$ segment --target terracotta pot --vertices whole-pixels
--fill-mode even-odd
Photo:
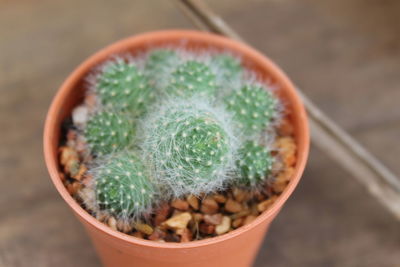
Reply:
[[[88,232],[104,265],[117,267],[136,266],[171,266],[175,267],[186,266],[194,267],[199,266],[248,266],[252,264],[260,245],[269,226],[297,185],[302,175],[307,160],[309,148],[309,132],[306,113],[293,85],[283,72],[272,62],[261,54],[245,44],[212,34],[194,31],[171,30],[147,33],[131,37],[117,42],[96,53],[77,67],[61,86],[52,103],[47,116],[44,133],[44,151],[46,164],[52,180],[58,191]],[[176,45],[193,48],[210,48],[218,50],[230,51],[241,56],[246,66],[256,71],[261,77],[269,79],[280,87],[279,96],[284,100],[291,112],[291,118],[295,131],[295,138],[298,146],[297,161],[294,174],[288,186],[272,206],[251,223],[221,236],[187,243],[163,243],[139,239],[113,230],[95,219],[82,208],[69,194],[61,181],[59,173],[60,169],[57,152],[60,138],[60,131],[63,120],[70,115],[72,108],[82,101],[85,89],[83,79],[93,67],[107,59],[112,54],[126,52],[137,53],[158,45]]]

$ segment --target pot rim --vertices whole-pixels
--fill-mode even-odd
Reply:
[[[292,193],[297,185],[302,175],[308,158],[310,138],[306,112],[298,94],[294,86],[281,69],[268,58],[246,44],[242,43],[214,34],[191,30],[165,30],[144,33],[126,38],[118,41],[104,48],[92,55],[78,66],[68,77],[62,84],[53,99],[46,117],[43,140],[44,144],[44,156],[46,165],[52,181],[60,195],[75,213],[75,214],[98,230],[116,238],[124,240],[128,243],[151,247],[170,249],[181,249],[199,247],[219,243],[245,233],[250,229],[255,227],[271,216],[277,213]],[[297,160],[293,177],[285,189],[273,204],[253,221],[246,225],[219,236],[184,243],[158,242],[137,238],[115,230],[97,220],[78,204],[74,198],[70,195],[61,180],[58,169],[58,157],[54,157],[52,143],[57,125],[57,116],[66,96],[74,89],[74,84],[79,80],[91,69],[101,61],[113,54],[120,52],[134,44],[156,39],[157,40],[170,40],[189,39],[193,41],[209,42],[211,47],[216,45],[225,48],[229,51],[237,52],[244,55],[254,61],[263,68],[268,70],[282,85],[291,97],[292,107],[299,119]]]

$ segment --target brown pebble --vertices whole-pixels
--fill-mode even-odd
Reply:
[[[241,218],[246,216],[250,214],[250,210],[243,210],[237,213],[232,214],[231,217],[234,220],[238,218]]]
[[[198,210],[199,208],[199,201],[197,197],[193,195],[190,195],[187,197],[187,201],[189,204],[193,209],[194,210]]]
[[[244,201],[249,199],[249,192],[247,192],[239,188],[235,187],[232,191],[233,196],[237,202],[242,203]]]
[[[180,237],[175,233],[168,233],[165,238],[164,240],[167,242],[180,242]]]
[[[74,195],[82,188],[82,184],[78,182],[72,182],[74,183],[70,183],[67,185],[67,189],[70,195]]]
[[[277,180],[279,181],[275,181],[272,185],[272,188],[276,194],[277,192],[278,194],[283,192],[286,187],[288,183],[287,181],[283,181]]]
[[[143,223],[134,223],[133,227],[138,231],[142,233],[147,235],[151,235],[152,234],[154,230],[150,225]]]
[[[178,229],[176,232],[176,234],[180,236],[181,238],[180,237],[180,242],[188,242],[192,240],[192,232],[187,228],[183,228],[185,229]]]
[[[260,202],[266,199],[266,195],[259,192],[255,192],[257,193],[254,193],[254,198],[259,202]]]
[[[153,232],[148,238],[149,240],[158,241],[164,239],[166,235],[166,233],[160,229],[161,228],[156,227]]]
[[[213,234],[215,230],[215,226],[213,225],[208,224],[204,223],[201,223],[199,226],[199,231],[204,234],[208,235]]]
[[[82,180],[83,177],[87,170],[86,166],[83,164],[82,163],[79,167],[79,168],[76,174],[74,175],[71,174],[71,177],[78,181]]]
[[[59,172],[59,174],[60,180],[64,183],[66,180],[65,174],[63,172]]]
[[[78,174],[80,165],[79,164],[79,157],[77,151],[72,148],[67,146],[64,146],[59,148],[60,154],[60,162],[64,167],[64,171],[72,177]]]
[[[278,130],[280,135],[283,136],[288,136],[293,135],[294,131],[294,129],[293,125],[288,118],[286,118],[282,120],[279,126],[279,128]]]
[[[253,215],[248,215],[244,220],[243,225],[246,225],[250,223],[256,219],[258,217]]]
[[[77,131],[75,130],[69,129],[67,133],[66,138],[69,141],[74,141],[77,137]]]
[[[203,216],[204,218],[203,214],[199,213],[193,213],[192,216],[193,216],[193,220],[196,222],[201,222],[199,221],[203,220]]]
[[[114,230],[117,231],[117,223],[116,219],[112,216],[108,219],[108,223],[107,221],[109,227]]]
[[[158,226],[166,220],[170,212],[170,206],[166,203],[162,205],[155,211],[155,217],[154,222],[155,226]]]
[[[92,93],[87,93],[85,96],[84,101],[87,106],[88,106],[89,110],[94,110],[96,106],[97,100],[96,94]]]
[[[237,228],[241,226],[242,225],[244,220],[242,216],[241,218],[236,218],[238,219],[233,220],[232,225],[233,228]]]
[[[215,230],[216,234],[220,235],[225,233],[229,231],[231,224],[231,218],[227,216],[223,216],[222,221],[219,225],[216,226]]]
[[[242,210],[242,208],[241,204],[234,200],[230,198],[226,201],[225,206],[225,210],[232,213],[236,213]]]
[[[192,218],[192,216],[189,212],[185,212],[178,215],[172,217],[166,221],[161,225],[163,225],[171,229],[177,230],[178,229],[182,229],[186,228],[189,222]]]
[[[136,231],[138,232],[135,232],[131,235],[137,238],[143,239],[144,238],[143,233]]]
[[[206,214],[213,214],[217,213],[217,212],[219,208],[218,203],[212,198],[208,197],[202,200],[201,208],[201,211]]]
[[[275,201],[277,198],[277,196],[272,196],[272,197],[259,203],[257,206],[257,208],[259,212],[263,212],[269,208]]]
[[[219,203],[221,203],[221,204],[226,202],[226,197],[224,195],[220,194],[215,194],[212,196],[215,201]]]
[[[256,216],[260,215],[259,214],[258,208],[257,207],[257,203],[252,203],[250,209],[250,214]]]
[[[118,230],[124,233],[128,233],[132,231],[133,228],[132,227],[127,221],[121,220],[117,220],[117,225],[116,225]]]
[[[171,206],[176,209],[183,211],[187,211],[189,208],[189,203],[184,200],[180,199],[176,199],[171,202]]]
[[[88,187],[92,184],[93,180],[93,175],[91,174],[86,173],[82,180],[81,181],[84,186]]]
[[[214,214],[212,215],[208,214],[204,215],[204,221],[209,224],[217,225],[221,224],[223,216],[221,215],[223,214],[217,213],[219,214]]]
[[[108,213],[101,211],[100,211],[96,213],[96,219],[100,221],[101,222],[105,222],[109,219],[110,215]]]
[[[295,153],[286,153],[285,155],[284,153],[283,160],[286,166],[293,166],[296,162],[296,157]]]

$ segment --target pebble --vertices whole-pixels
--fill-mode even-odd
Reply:
[[[64,146],[60,148],[60,162],[64,167],[64,171],[72,177],[76,175],[79,171],[79,156],[77,152],[77,151],[72,148],[67,146]]]
[[[214,233],[216,226],[204,223],[201,223],[199,226],[199,231],[204,234],[209,235]]]
[[[235,219],[232,223],[232,227],[234,228],[238,228],[239,227],[242,225],[244,220],[242,216],[241,218],[239,218]]]
[[[213,199],[217,202],[222,204],[226,202],[226,197],[224,195],[220,194],[214,194],[213,197]]]
[[[109,216],[108,223],[107,221],[109,227],[114,230],[116,231],[118,230],[117,227],[117,223],[116,219],[112,216],[110,218]]]
[[[239,218],[244,217],[250,214],[250,210],[244,210],[240,211],[231,215],[231,218],[235,220],[235,219]]]
[[[199,202],[198,198],[193,195],[189,195],[186,200],[187,200],[187,201],[192,208],[194,210],[198,210],[199,208]]]
[[[151,235],[149,235],[148,239],[151,240],[156,241],[160,241],[164,239],[166,235],[166,233],[157,227],[156,227]]]
[[[240,203],[244,201],[249,199],[249,193],[244,191],[244,190],[241,189],[236,187],[237,188],[233,188],[232,193],[236,201],[240,202]]]
[[[186,228],[189,222],[192,218],[192,216],[189,212],[185,212],[178,215],[176,215],[164,222],[162,224],[173,230],[182,229]]]
[[[129,223],[123,220],[118,220],[116,226],[118,230],[124,233],[128,233],[132,231],[133,228],[132,227]]]
[[[180,242],[188,242],[192,240],[192,232],[187,228],[183,228],[185,229],[178,229],[176,232],[176,234],[180,236],[181,238],[180,237]]]
[[[189,203],[184,200],[180,199],[176,199],[171,202],[171,206],[176,209],[183,211],[187,211],[189,208]]]
[[[143,239],[144,238],[143,233],[139,232],[134,232],[132,235],[137,238]]]
[[[201,212],[205,213],[206,214],[213,214],[217,213],[217,212],[219,208],[218,203],[212,198],[208,197],[204,199],[203,199],[201,207]]]
[[[166,203],[165,203],[158,208],[155,213],[156,214],[155,217],[154,222],[155,226],[158,226],[166,220],[169,214],[170,210],[170,206]]]
[[[196,222],[201,222],[199,221],[203,220],[204,215],[200,213],[193,213],[192,216],[193,216],[193,220]]]
[[[142,233],[147,235],[151,235],[152,234],[154,230],[150,225],[143,223],[134,223],[133,227],[138,231]]]
[[[241,204],[234,200],[230,198],[226,201],[225,206],[225,210],[232,213],[236,213],[242,210],[242,208]]]
[[[244,219],[243,224],[244,225],[246,225],[250,223],[256,219],[258,217],[253,215],[249,215]]]
[[[78,192],[82,187],[82,185],[78,182],[72,182],[67,185],[67,189],[70,195],[74,195],[78,193]]]
[[[221,215],[223,214],[218,213],[217,214],[213,214],[213,215],[208,214],[204,215],[204,221],[209,224],[215,225],[219,225],[222,221],[223,216]]]
[[[272,197],[259,203],[257,206],[257,208],[259,212],[263,212],[269,208],[275,201],[277,198],[277,196],[272,196]]]
[[[288,183],[287,181],[282,180],[278,180],[276,181],[272,184],[272,188],[276,194],[277,192],[278,194],[283,192],[286,187]]]
[[[108,213],[101,211],[100,211],[96,213],[96,219],[100,221],[101,222],[106,222],[108,219],[110,215]]]
[[[293,134],[294,133],[294,129],[293,124],[289,121],[290,120],[286,118],[281,121],[281,122],[278,130],[280,134],[280,135],[285,136],[289,136]]]
[[[223,216],[222,221],[219,225],[216,226],[215,230],[216,234],[220,235],[225,233],[229,231],[231,223],[231,218],[227,216]]]
[[[88,119],[88,109],[86,105],[80,105],[73,109],[72,114],[72,119],[75,126],[79,126],[81,127],[85,125]]]

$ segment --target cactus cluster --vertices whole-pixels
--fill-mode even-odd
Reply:
[[[227,176],[231,166],[236,147],[235,140],[226,117],[223,113],[206,102],[193,99],[187,99],[178,102],[172,101],[168,102],[149,119],[144,121],[143,150],[149,161],[153,163],[156,179],[166,185],[175,197],[181,197],[187,194],[198,194],[212,192],[221,187]]]
[[[260,83],[254,83],[246,77],[246,71],[242,69],[239,59],[228,54],[203,55],[191,52],[167,49],[156,49],[136,61],[119,58],[109,61],[99,69],[93,86],[99,105],[84,127],[83,132],[93,157],[97,163],[93,168],[94,188],[98,209],[108,212],[119,218],[135,220],[144,216],[162,199],[173,197],[183,197],[188,194],[197,195],[211,193],[229,186],[240,186],[251,190],[262,184],[270,172],[273,158],[269,150],[264,146],[258,144],[258,139],[264,129],[276,118],[278,102],[275,96]]]
[[[111,157],[106,163],[102,165],[95,170],[95,174],[96,178],[95,183],[95,192],[98,203],[101,208],[110,211],[110,213],[124,219],[131,218],[149,212],[156,192],[153,184],[148,173],[147,169],[135,152],[123,152]]]
[[[224,89],[224,87],[228,87],[240,82],[240,78],[242,74],[242,67],[240,61],[236,58],[227,54],[220,54],[215,56],[211,60],[211,66],[212,70],[216,73],[217,84],[219,88]]]
[[[167,88],[167,93],[171,95],[183,97],[191,97],[195,95],[210,97],[214,96],[216,91],[216,86],[215,75],[211,71],[209,67],[203,63],[194,60],[190,60],[178,66],[174,72],[172,73],[169,86]]]
[[[149,80],[149,84],[154,87],[159,91],[164,90],[168,84],[170,77],[171,73],[176,67],[180,62],[179,58],[176,52],[172,50],[161,49],[157,49],[157,50],[150,52],[145,63],[145,68],[146,74]]]
[[[123,149],[130,146],[133,140],[135,133],[135,127],[134,120],[127,114],[115,111],[105,110],[99,112],[91,117],[86,126],[84,134],[90,148],[93,153],[100,156],[109,154]]]
[[[273,159],[271,154],[269,150],[264,146],[259,145],[253,141],[246,141],[243,145],[239,150],[240,157],[237,163],[240,175],[237,181],[238,185],[249,186],[256,186],[262,182],[267,175],[271,172],[272,168]]]
[[[246,85],[241,88],[231,93],[226,99],[227,109],[232,112],[239,128],[247,135],[256,135],[266,128],[271,121],[276,115],[278,102],[275,96],[271,92],[266,90],[260,86],[252,86]]]
[[[153,88],[150,87],[147,80],[142,71],[138,70],[134,63],[125,61],[119,58],[114,61],[108,62],[104,67],[97,79],[96,90],[101,101],[104,106],[118,110],[122,110],[129,111],[134,116],[139,116],[143,114],[147,106],[152,103],[154,96]]]

